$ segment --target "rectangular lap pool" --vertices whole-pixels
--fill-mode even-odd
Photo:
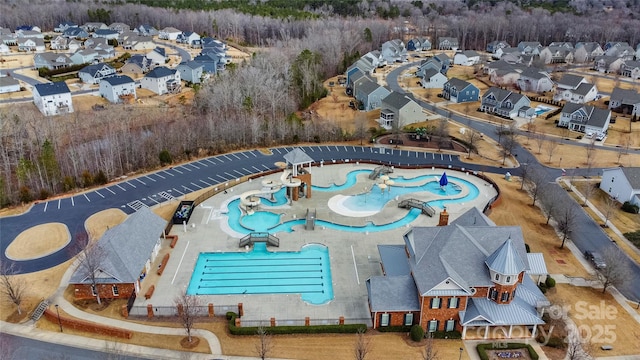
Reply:
[[[273,252],[266,250],[266,243],[255,243],[253,251],[248,252],[200,253],[187,291],[189,295],[271,294],[301,294],[302,300],[317,305],[326,303],[333,299],[333,293],[328,248],[319,244],[313,244],[305,245],[300,252]]]

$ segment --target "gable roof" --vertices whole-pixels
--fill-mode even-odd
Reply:
[[[558,81],[559,86],[560,85],[565,85],[574,88],[578,87],[585,79],[582,76],[570,74],[563,74],[562,78]]]
[[[105,63],[98,63],[100,64],[95,64],[89,65],[83,68],[78,72],[81,73],[86,73],[93,77],[94,76],[99,72],[106,68],[109,70],[113,70],[115,73],[115,69],[109,65]]]
[[[357,89],[358,93],[363,93],[367,95],[367,96],[383,86],[378,84],[377,82],[372,81],[368,79],[365,79],[359,83]]]
[[[610,117],[610,110],[602,109],[593,106],[567,102],[562,109],[562,114],[571,114],[581,109],[587,114],[587,121],[581,123],[585,123],[592,126],[600,127],[604,127],[608,118]]]
[[[409,97],[404,94],[397,92],[393,91],[388,95],[382,99],[382,103],[391,107],[398,110],[402,108],[409,103],[413,101]]]
[[[177,66],[181,67],[179,66],[187,67],[193,70],[203,67],[202,63],[197,61],[190,61],[186,62],[182,62]]]
[[[110,29],[98,29],[93,33],[96,35],[114,35],[119,34],[118,31]]]
[[[610,101],[618,101],[622,104],[635,104],[640,103],[640,95],[633,89],[624,89],[617,87],[615,87],[612,92],[610,97]]]
[[[142,207],[130,216],[122,223],[107,230],[97,243],[105,254],[99,269],[112,277],[109,282],[113,281],[125,283],[132,283],[137,281],[144,266],[151,254],[166,225],[166,221],[157,215],[150,208]],[[70,283],[86,283],[88,276],[85,269],[79,267],[70,279]]]
[[[102,79],[102,81],[106,81],[108,83],[112,86],[120,85],[124,84],[133,83],[135,82],[128,76],[124,75],[116,75],[114,76],[113,76]]]
[[[469,86],[473,86],[472,84],[464,80],[463,80],[456,78],[452,78],[444,85],[448,84],[453,87],[454,87],[459,91]]]
[[[70,93],[70,91],[66,83],[62,81],[58,82],[46,83],[37,84],[34,86],[40,96],[46,96],[59,94]]]
[[[524,97],[524,95],[520,94],[507,90],[495,87],[492,87],[487,90],[483,96],[483,98],[491,94],[493,94],[498,102],[502,103],[503,102],[509,100],[513,103],[517,103],[520,99]]]
[[[155,68],[145,75],[145,78],[161,78],[169,76],[173,76],[175,74],[175,70],[173,70],[163,66],[161,66]]]
[[[441,72],[433,68],[429,68],[425,70],[423,74],[423,78],[428,79],[429,79],[438,74],[441,74]],[[443,74],[442,76],[444,76]]]
[[[582,95],[587,95],[595,86],[594,84],[586,83],[580,83],[580,84],[574,92],[577,94]]]
[[[0,87],[4,87],[11,86],[19,85],[19,81],[13,77],[7,76],[0,76]]]
[[[640,167],[623,167],[619,169],[621,169],[628,181],[632,187],[632,189],[636,190],[640,189]]]

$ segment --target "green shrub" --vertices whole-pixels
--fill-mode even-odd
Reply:
[[[522,349],[526,348],[528,350],[530,358],[533,360],[539,360],[539,355],[535,351],[532,346],[527,344],[521,343],[485,343],[477,345],[476,349],[481,360],[489,360],[489,355],[485,352],[488,350],[505,350]]]
[[[365,332],[367,328],[366,324],[346,324],[344,325],[325,325],[303,326],[285,326],[265,327],[264,329],[266,333],[271,335],[278,334],[309,334],[332,333],[352,333]],[[226,317],[230,317],[228,325],[230,333],[234,335],[249,335],[253,336],[257,333],[258,327],[236,327],[235,324],[236,314],[232,312],[228,312]]]
[[[547,275],[547,277],[545,281],[545,284],[547,288],[551,288],[555,287],[556,283],[555,279],[554,279],[549,275]]]
[[[547,283],[541,283],[539,284],[538,285],[538,286],[540,290],[543,294],[547,294],[546,293],[548,289],[548,288],[546,284]]]
[[[556,337],[552,337],[548,339],[547,346],[555,348],[561,349],[565,347],[565,343],[563,339],[564,338]]]
[[[411,327],[410,336],[413,341],[418,342],[422,340],[424,336],[424,330],[420,325],[416,324]]]
[[[410,326],[385,326],[383,327],[379,327],[377,330],[381,332],[402,332],[406,333],[411,331],[412,327]]]
[[[633,204],[628,201],[625,201],[621,208],[624,211],[630,213],[636,214],[639,212],[640,208],[638,205]]]
[[[48,198],[51,194],[50,193],[47,189],[41,189],[39,193],[38,199],[40,200],[44,200]]]
[[[169,151],[165,149],[163,149],[159,154],[159,159],[162,166],[173,163],[172,162],[172,157]]]

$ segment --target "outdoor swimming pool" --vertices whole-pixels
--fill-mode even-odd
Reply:
[[[300,252],[271,252],[267,250],[265,243],[255,243],[251,252],[200,253],[187,290],[188,295],[230,295],[253,294],[300,294],[303,301],[316,305],[325,304],[333,299],[332,279],[329,260],[329,252],[326,246],[318,244],[309,244],[304,246]]]
[[[535,110],[536,117],[537,116],[539,116],[543,114],[552,110],[553,110],[552,108],[540,105],[538,105]]]

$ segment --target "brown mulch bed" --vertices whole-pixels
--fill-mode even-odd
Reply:
[[[409,134],[403,134],[397,135],[394,134],[390,135],[383,135],[377,139],[377,143],[387,145],[392,145],[411,147],[415,147],[438,150],[438,146],[439,141],[438,137],[430,136],[429,139],[415,139]],[[455,141],[449,140],[445,140],[445,144],[441,145],[441,150],[446,150],[464,153],[468,150],[461,144]]]

